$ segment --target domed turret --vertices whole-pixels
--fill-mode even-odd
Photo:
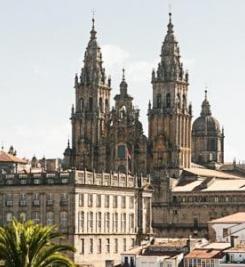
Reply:
[[[224,157],[223,142],[224,137],[223,130],[221,133],[220,125],[217,119],[213,118],[211,111],[210,104],[207,98],[207,92],[205,89],[205,98],[202,103],[202,107],[200,115],[193,123],[192,132],[192,161],[199,164],[207,164],[210,162],[223,163]]]

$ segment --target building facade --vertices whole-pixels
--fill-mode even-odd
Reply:
[[[75,247],[77,251],[71,256],[79,266],[112,266],[120,261],[120,253],[127,250],[138,242],[144,238],[148,238],[152,234],[151,225],[151,199],[152,191],[148,178],[129,176],[122,174],[95,173],[84,171],[73,171],[71,172],[37,173],[33,174],[11,174],[1,175],[0,180],[0,219],[1,225],[6,224],[11,221],[13,217],[20,218],[25,220],[30,219],[37,223],[52,225],[54,224],[58,226],[60,231],[65,235],[67,242]]]

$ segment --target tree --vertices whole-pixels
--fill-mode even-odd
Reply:
[[[71,246],[58,244],[55,243],[55,239],[61,238],[62,234],[56,231],[56,226],[43,226],[30,221],[24,222],[20,222],[13,218],[12,222],[5,226],[0,228],[0,260],[4,261],[6,267],[51,267],[55,266],[74,267],[74,263],[66,256],[61,253],[66,252],[74,252],[75,250]]]

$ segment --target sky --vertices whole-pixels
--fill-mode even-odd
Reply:
[[[218,119],[225,132],[225,161],[245,160],[245,145],[244,141],[245,131],[244,115],[245,111],[245,17],[245,0],[204,0],[125,0],[121,1],[109,0],[35,0],[0,0],[0,104],[0,141],[6,150],[12,144],[16,149],[19,156],[31,157],[35,155],[39,157],[62,157],[68,139],[71,135],[70,119],[71,107],[75,97],[73,85],[75,73],[79,73],[82,66],[84,52],[88,42],[91,26],[92,10],[95,10],[95,19],[98,41],[101,46],[106,74],[112,76],[112,91],[111,104],[113,104],[113,97],[119,90],[122,68],[126,68],[126,77],[129,92],[134,98],[134,102],[141,110],[140,117],[147,135],[147,105],[152,96],[152,89],[150,81],[152,69],[158,66],[160,50],[165,35],[169,9],[173,12],[172,19],[184,66],[189,72],[190,83],[189,98],[193,106],[194,119],[199,116],[201,104],[206,86],[213,116]]]

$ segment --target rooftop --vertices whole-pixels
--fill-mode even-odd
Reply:
[[[245,223],[245,212],[237,212],[239,213],[235,213],[218,219],[215,219],[209,222],[210,223],[214,224],[215,223]]]
[[[27,164],[28,162],[27,160],[19,158],[19,157],[13,155],[6,152],[2,150],[0,152],[0,163],[18,163]]]
[[[209,249],[195,249],[185,256],[185,258],[197,259],[204,259],[219,258],[223,258],[223,252],[221,250]]]

